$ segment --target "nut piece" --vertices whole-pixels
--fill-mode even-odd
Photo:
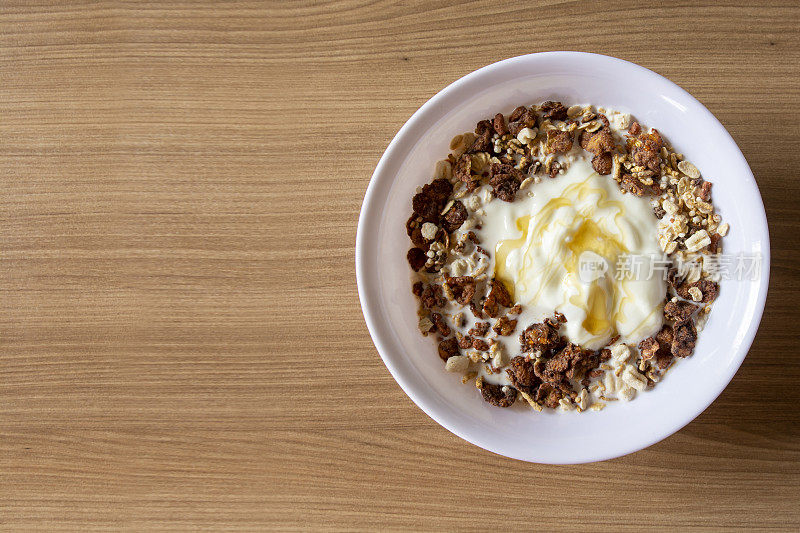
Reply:
[[[469,356],[463,355],[459,355],[457,356],[452,356],[448,358],[445,365],[445,369],[450,372],[464,373],[468,369],[470,362]]]

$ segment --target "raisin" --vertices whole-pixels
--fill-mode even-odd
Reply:
[[[450,357],[459,355],[459,349],[458,344],[456,339],[451,337],[451,338],[441,341],[438,346],[438,352],[441,359],[445,361]]]
[[[416,281],[412,286],[412,292],[415,296],[420,297],[422,294],[424,287],[424,283],[420,281]]]
[[[710,200],[711,194],[712,182],[705,181],[701,184],[699,195],[700,199],[707,202]]]
[[[407,254],[407,259],[411,268],[416,272],[417,272],[423,268],[427,262],[428,258],[425,251],[419,248],[414,247],[410,249]]]

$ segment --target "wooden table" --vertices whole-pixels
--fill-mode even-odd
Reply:
[[[800,525],[800,362],[798,358],[798,210],[800,153],[800,6],[795,2],[668,3],[662,8],[634,2],[500,2],[272,2],[2,2],[0,29],[0,527],[8,529],[190,529],[505,529],[680,530],[734,527],[796,530]],[[759,334],[740,372],[718,400],[684,430],[645,451],[599,464],[561,467],[527,464],[495,456],[452,436],[416,407],[391,378],[370,341],[357,300],[353,258],[357,216],[373,167],[394,134],[413,111],[442,87],[480,66],[514,55],[554,49],[588,50],[632,60],[670,78],[699,98],[727,127],[752,165],[766,205],[772,240],[772,290]]]

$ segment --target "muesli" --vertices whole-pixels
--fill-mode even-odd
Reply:
[[[418,298],[419,332],[435,339],[445,370],[462,375],[462,382],[475,384],[486,402],[506,408],[521,399],[535,409],[598,410],[617,400],[629,401],[661,380],[676,360],[690,356],[720,288],[710,267],[728,230],[711,203],[711,182],[704,180],[697,168],[677,153],[657,130],[644,127],[627,114],[586,105],[567,106],[549,100],[538,105],[517,107],[506,117],[501,113],[477,123],[475,130],[452,138],[449,156],[435,165],[434,178],[415,193],[406,229],[412,244],[406,256],[413,273],[412,292]]]

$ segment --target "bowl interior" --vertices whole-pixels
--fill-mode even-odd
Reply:
[[[606,56],[568,52],[554,52],[519,57],[493,64],[462,78],[432,98],[408,122],[391,143],[374,174],[362,208],[357,247],[357,267],[362,305],[370,332],[385,363],[407,394],[432,418],[461,437],[490,451],[518,459],[548,463],[574,463],[606,459],[635,451],[664,438],[692,420],[716,398],[736,372],[755,334],[766,297],[769,263],[769,241],[763,205],[753,176],[739,149],[720,123],[694,98],[674,84],[644,68]],[[700,334],[694,356],[675,365],[662,382],[630,403],[613,402],[600,412],[537,413],[523,405],[501,410],[487,405],[473,388],[461,384],[459,375],[445,373],[432,339],[421,337],[417,330],[415,301],[410,292],[410,271],[404,256],[410,245],[404,228],[415,188],[431,180],[435,162],[446,156],[452,136],[473,129],[477,121],[500,112],[509,113],[516,105],[537,103],[544,100],[561,100],[564,104],[589,103],[628,112],[646,126],[656,128],[714,184],[713,197],[717,210],[732,228],[723,242],[726,256],[760,256],[760,272],[744,279],[724,279],[706,328]]]

